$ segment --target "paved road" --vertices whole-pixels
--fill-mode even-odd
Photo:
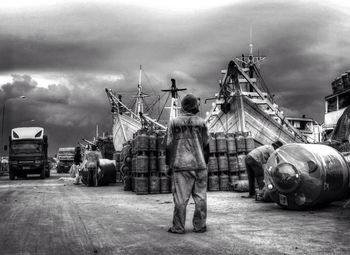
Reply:
[[[7,177],[0,177],[0,254],[7,254],[205,254],[350,254],[350,208],[341,208],[345,201],[339,202],[319,210],[299,212],[286,211],[273,204],[257,203],[251,200],[241,199],[241,194],[228,192],[212,192],[208,194],[208,232],[201,234],[191,232],[191,219],[194,207],[193,202],[189,205],[187,221],[187,233],[183,235],[175,235],[166,232],[171,220],[173,207],[171,194],[138,196],[130,192],[124,192],[120,184],[106,187],[94,187],[76,186],[64,175],[53,174],[51,178],[43,180],[34,177],[21,180],[9,181]],[[59,180],[63,176],[67,179]]]

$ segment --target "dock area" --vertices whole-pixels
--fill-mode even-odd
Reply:
[[[144,196],[124,191],[121,184],[89,188],[84,185],[73,185],[66,174],[52,174],[51,178],[42,180],[37,177],[28,177],[29,181],[22,178],[11,182],[7,176],[0,176],[0,254],[332,254],[350,254],[350,206],[343,208],[346,201],[340,201],[319,209],[310,211],[292,211],[284,210],[272,203],[255,202],[254,200],[240,198],[247,193],[221,192],[208,192],[208,231],[204,233],[192,233],[192,219],[194,204],[191,198],[188,209],[185,235],[169,234],[167,230],[171,223],[173,206],[172,194],[161,194]]]

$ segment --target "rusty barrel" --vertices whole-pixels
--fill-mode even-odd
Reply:
[[[149,135],[148,135],[146,130],[142,130],[142,129],[137,132],[136,141],[136,151],[148,151],[149,149]]]
[[[216,140],[215,135],[214,133],[210,133],[209,138],[209,152],[212,153],[216,153]]]
[[[237,175],[233,174],[231,174],[229,178],[231,186],[234,182],[235,182],[239,180],[239,177],[237,173]]]
[[[220,153],[218,156],[218,167],[219,171],[228,171],[229,167],[228,164],[228,159],[226,153]]]
[[[143,154],[136,155],[136,159],[135,162],[136,166],[135,169],[135,173],[140,173],[147,174],[149,171],[149,158],[145,153],[141,153]]]
[[[231,173],[235,173],[238,172],[238,163],[237,156],[235,154],[231,154],[229,155],[228,156],[229,170]]]
[[[215,154],[213,154],[209,156],[208,163],[208,172],[218,172],[218,162],[216,157]]]
[[[229,190],[229,176],[226,174],[221,174],[219,177],[219,186],[221,191],[225,191]]]
[[[160,130],[157,134],[157,150],[160,151],[164,151],[166,148],[166,142],[165,137],[166,139],[165,132],[161,131]]]
[[[250,132],[247,132],[245,138],[246,149],[246,153],[248,153],[255,149],[255,144],[254,139]]]
[[[236,133],[235,137],[236,147],[237,153],[244,153],[246,150],[245,138],[241,132],[237,132],[239,133]]]
[[[231,133],[232,134],[227,134],[227,153],[230,154],[236,154],[236,144],[234,135]]]
[[[159,175],[155,173],[151,173],[149,179],[149,193],[152,194],[156,194],[160,193],[160,180]]]
[[[139,195],[146,194],[148,194],[149,180],[148,176],[145,174],[136,174],[135,178],[134,176],[135,188],[135,193]]]
[[[154,131],[150,131],[148,135],[149,137],[149,151],[156,151],[157,149],[157,136],[155,132]]]
[[[166,171],[166,158],[165,151],[163,150],[159,150],[158,153],[157,162],[158,172],[163,173],[167,172]]]
[[[171,181],[169,177],[164,174],[161,174],[159,180],[160,178],[160,193],[169,193],[171,192],[170,187]]]
[[[216,152],[219,153],[227,153],[227,146],[226,137],[224,132],[219,132],[215,134],[216,142]]]
[[[211,191],[218,191],[220,187],[219,186],[219,179],[218,175],[214,174],[209,174],[208,179],[208,190]]]
[[[237,163],[239,172],[245,172],[246,170],[246,161],[245,163],[246,155],[243,153],[241,153],[237,155]]]
[[[157,156],[155,152],[150,152],[149,159],[149,172],[157,172],[158,170],[157,163],[158,165],[157,159],[158,161]]]

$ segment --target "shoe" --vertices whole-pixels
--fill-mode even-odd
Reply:
[[[80,183],[73,182],[75,183],[72,184],[76,185],[80,185]]]
[[[255,195],[249,195],[247,196],[241,196],[241,198],[255,198]]]
[[[186,232],[184,231],[180,231],[174,230],[171,226],[167,231],[167,232],[177,234],[183,234]]]
[[[198,233],[203,233],[207,231],[207,229],[208,228],[204,227],[198,230],[194,229],[193,228],[193,232]]]

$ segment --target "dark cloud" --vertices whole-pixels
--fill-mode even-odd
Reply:
[[[225,69],[231,59],[244,53],[248,53],[249,31],[252,26],[254,49],[267,57],[261,67],[261,72],[271,92],[275,95],[276,102],[288,114],[299,115],[306,114],[322,122],[324,111],[324,97],[331,93],[330,83],[337,75],[349,69],[349,38],[348,17],[337,10],[315,2],[259,1],[243,1],[226,7],[189,13],[180,13],[176,15],[164,12],[155,12],[150,9],[114,4],[105,5],[89,4],[55,9],[34,13],[3,14],[0,26],[0,70],[2,74],[21,73],[29,76],[17,75],[13,82],[2,86],[0,92],[0,100],[17,97],[24,94],[32,99],[23,113],[35,119],[41,119],[41,124],[47,126],[51,133],[54,146],[58,146],[60,141],[76,141],[80,135],[91,135],[97,123],[107,130],[111,130],[111,119],[108,102],[104,90],[106,86],[126,95],[122,99],[131,106],[133,101],[131,97],[135,92],[138,79],[138,67],[142,63],[145,71],[143,81],[145,92],[153,96],[159,94],[159,90],[170,87],[170,78],[175,78],[179,87],[187,87],[189,92],[195,93],[203,99],[212,97],[218,89],[218,80],[222,78],[220,70]],[[57,82],[44,87],[31,78],[31,73],[52,72],[65,78],[65,82]],[[207,111],[211,103],[205,104],[202,100],[203,111]],[[166,96],[155,106],[159,109],[164,103]],[[11,100],[9,104],[16,113],[16,104]],[[151,105],[156,97],[149,97],[147,104]],[[13,123],[18,123],[21,116],[13,117]]]

